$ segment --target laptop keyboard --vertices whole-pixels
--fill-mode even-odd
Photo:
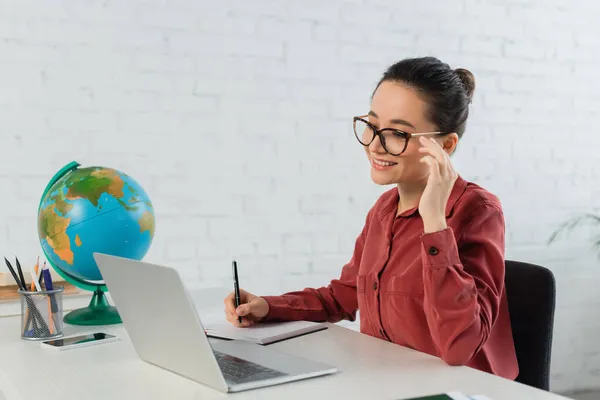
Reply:
[[[287,374],[268,368],[252,362],[216,351],[214,351],[215,356],[226,381],[236,384],[251,382],[278,377],[287,375]]]

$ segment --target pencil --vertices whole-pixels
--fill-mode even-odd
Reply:
[[[34,291],[36,287],[40,286],[39,287],[41,288],[41,284],[39,283],[38,276],[39,264],[39,260],[35,265],[33,269],[35,275],[32,274],[32,280],[30,288],[31,291]],[[39,285],[35,285],[34,281],[37,280]]]
[[[19,274],[21,280],[21,282],[22,280],[24,291],[27,285],[26,284],[26,283],[22,270],[20,263],[17,257],[15,255],[16,264]]]
[[[12,266],[8,260],[4,256],[5,262],[11,273],[20,290],[26,293],[26,286],[23,284],[24,280],[20,280]],[[23,334],[25,335],[31,322],[32,316],[30,312],[29,302],[26,301],[27,305],[25,312],[25,325]],[[22,274],[22,271],[19,272]]]
[[[32,279],[31,290],[32,292],[38,290],[36,291],[40,291],[42,290],[39,283],[38,284],[38,279],[37,272],[38,266],[36,265],[35,271],[34,268],[32,268],[30,270],[30,274],[32,275]]]
[[[19,279],[15,271],[9,261],[4,256],[5,262],[14,279],[17,284],[17,285],[21,290],[25,291],[25,285],[23,285],[24,279],[23,281],[19,280]]]
[[[43,277],[41,271],[43,270],[39,265],[39,257],[38,255],[36,262],[36,274],[39,268],[40,273],[39,275],[38,282],[40,285],[41,288],[42,286],[42,281]]]

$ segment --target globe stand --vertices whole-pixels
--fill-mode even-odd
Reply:
[[[105,325],[122,323],[122,321],[116,307],[110,305],[105,294],[101,289],[100,285],[95,290],[89,305],[84,308],[73,310],[64,316],[64,322],[73,325]]]

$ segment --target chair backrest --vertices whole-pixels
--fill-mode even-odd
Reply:
[[[556,293],[554,276],[550,270],[537,265],[514,261],[506,260],[505,282],[511,323],[519,368],[519,374],[515,381],[541,389],[549,391],[550,366]]]

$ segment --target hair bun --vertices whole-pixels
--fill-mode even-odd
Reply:
[[[465,88],[468,97],[471,102],[473,95],[475,88],[475,78],[473,74],[469,70],[461,68],[457,68],[454,72],[456,73],[463,84]]]

